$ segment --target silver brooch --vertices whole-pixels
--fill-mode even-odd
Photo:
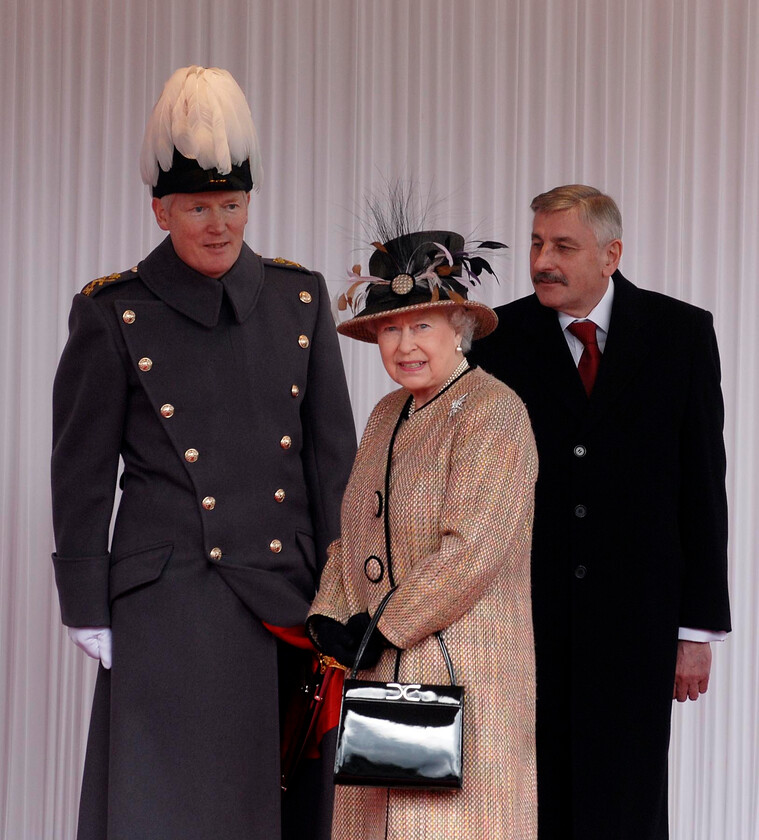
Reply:
[[[466,399],[469,393],[466,393],[458,398],[453,400],[449,412],[449,419],[451,418],[461,410]]]

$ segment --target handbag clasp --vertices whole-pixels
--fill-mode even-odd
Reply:
[[[419,684],[408,684],[404,685],[397,683],[388,683],[386,688],[396,690],[398,694],[386,694],[386,700],[398,700],[402,699],[410,701],[421,701],[419,690],[422,686]]]

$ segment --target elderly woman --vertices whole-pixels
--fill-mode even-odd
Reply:
[[[400,682],[446,683],[447,672],[435,633],[441,631],[461,684],[465,685],[463,787],[454,792],[338,786],[332,834],[336,840],[371,838],[475,838],[527,840],[536,836],[536,793],[534,727],[535,684],[530,595],[529,558],[537,461],[533,435],[525,408],[514,392],[482,370],[470,368],[464,355],[473,340],[493,331],[498,319],[488,306],[469,300],[457,274],[478,275],[484,261],[457,234],[435,231],[404,234],[378,247],[370,262],[368,279],[357,276],[348,299],[357,315],[337,326],[343,335],[378,344],[385,369],[401,387],[381,400],[368,421],[342,505],[341,537],[333,543],[307,626],[318,648],[347,666],[352,664],[369,617],[392,586],[398,587],[378,623],[380,643],[362,659],[362,679],[391,680],[400,649]],[[353,296],[360,284],[367,283],[361,296]],[[478,247],[503,247],[491,242]]]

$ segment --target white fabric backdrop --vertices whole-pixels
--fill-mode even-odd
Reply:
[[[60,625],[49,554],[52,549],[48,483],[51,384],[72,295],[91,278],[131,266],[160,240],[136,166],[145,118],[170,72],[190,62],[227,67],[247,92],[263,145],[266,184],[253,201],[247,241],[265,256],[284,256],[323,270],[337,293],[347,266],[369,258],[358,221],[366,192],[397,176],[413,177],[442,200],[439,224],[509,242],[511,256],[499,264],[501,283],[483,296],[494,305],[530,291],[527,264],[531,196],[560,183],[580,181],[597,185],[618,199],[626,226],[622,272],[639,285],[669,293],[714,311],[723,360],[731,513],[731,579],[735,633],[716,649],[712,684],[706,699],[674,709],[671,817],[673,840],[759,840],[758,634],[756,553],[759,459],[755,430],[759,384],[758,347],[759,91],[759,9],[753,0],[232,0],[0,0],[0,142],[4,163],[0,263],[0,836],[5,840],[72,839],[94,666],[69,644]],[[376,399],[390,387],[373,348],[346,341],[342,344],[359,431]]]

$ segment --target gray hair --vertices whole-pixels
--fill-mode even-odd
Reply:
[[[444,307],[453,330],[461,334],[461,343],[462,353],[466,354],[471,350],[473,337],[477,324],[477,317],[469,310],[464,306]]]
[[[600,247],[622,237],[622,221],[621,214],[614,200],[597,189],[586,185],[572,184],[557,187],[534,198],[530,206],[534,213],[550,213],[576,208],[581,222],[592,229]]]

